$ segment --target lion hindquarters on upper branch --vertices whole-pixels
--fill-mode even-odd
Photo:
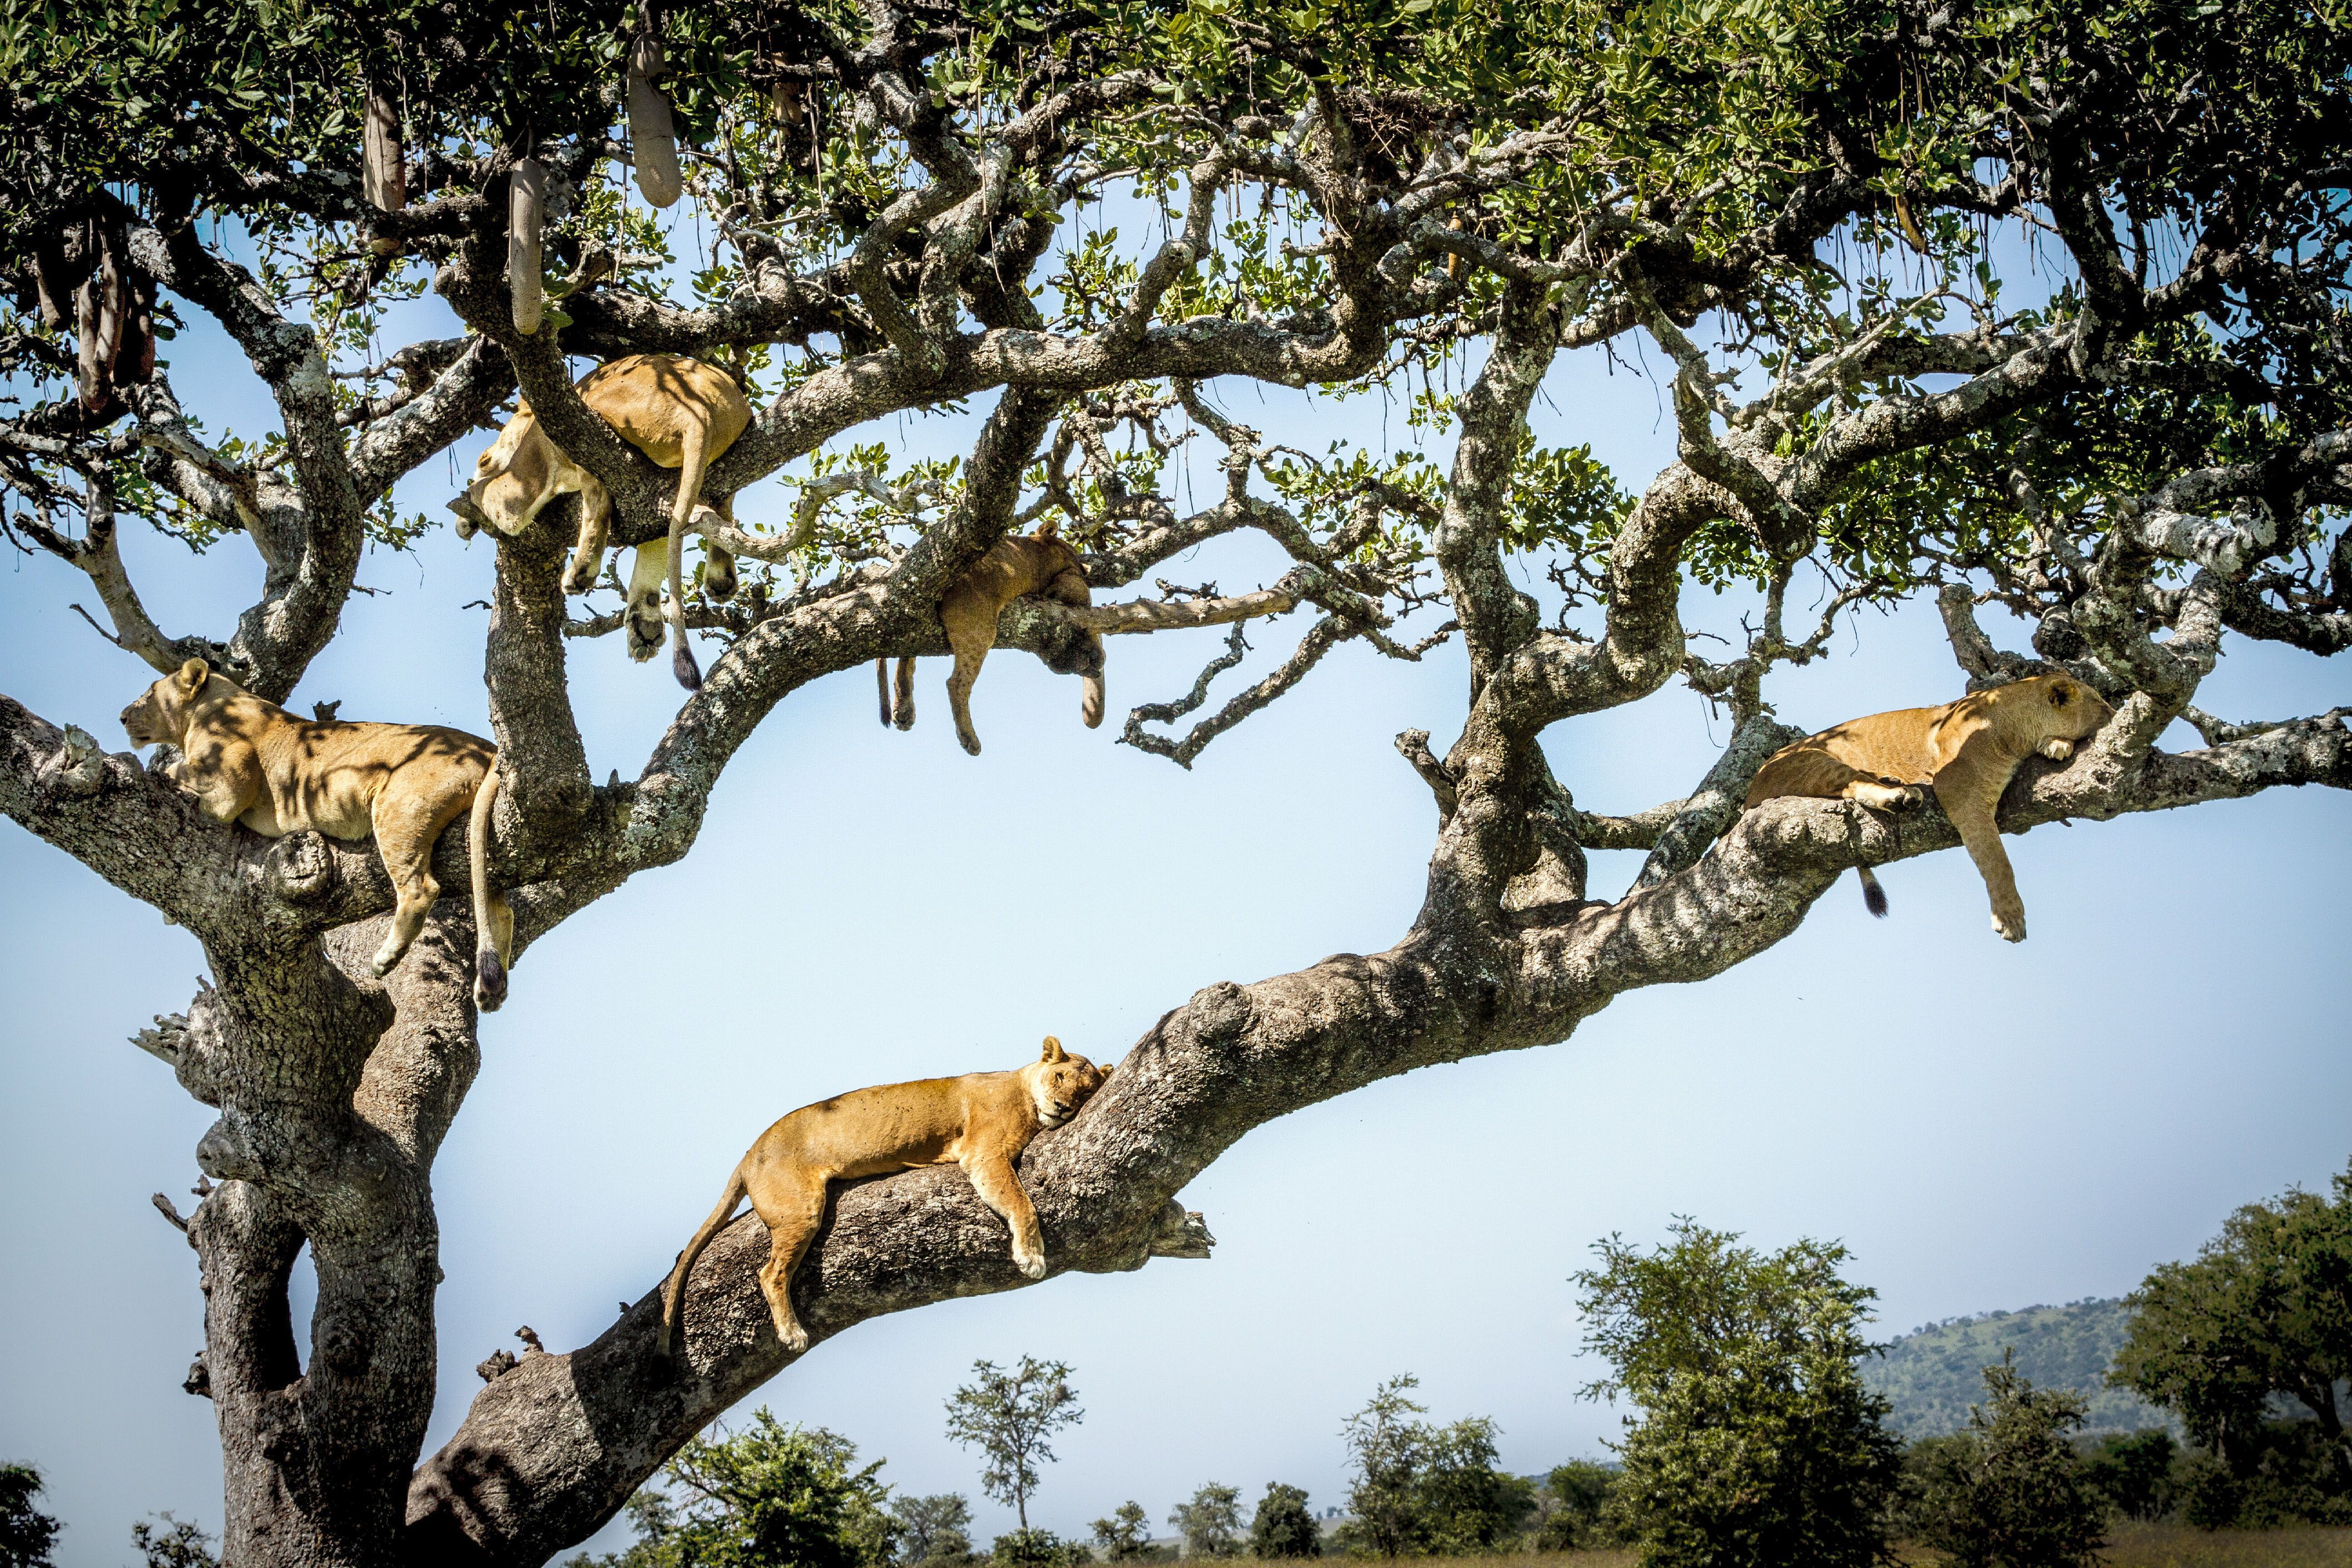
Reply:
[[[694,516],[707,470],[749,426],[753,412],[740,385],[721,369],[683,356],[642,353],[598,366],[577,383],[582,402],[656,465],[680,470],[667,537],[637,546],[625,611],[625,643],[630,658],[643,662],[659,649],[662,634],[661,588],[667,582],[674,671],[688,690],[700,685],[700,674],[685,640],[682,557],[685,530]],[[465,496],[449,503],[462,537],[481,517],[503,535],[514,536],[559,495],[581,495],[581,525],[563,585],[572,594],[590,592],[602,568],[613,503],[605,487],[555,444],[525,402],[481,456]],[[716,541],[706,540],[705,593],[715,601],[730,598],[736,586],[734,557]],[[731,496],[714,509],[732,524]]]
[[[1990,895],[1992,928],[2008,941],[2024,940],[2024,912],[1995,820],[2000,798],[2019,765],[2036,753],[2062,762],[2071,759],[2077,743],[2097,733],[2115,710],[2095,692],[2066,675],[2044,674],[1992,688],[1939,706],[1905,709],[1854,719],[1792,744],[1769,758],[1756,775],[1745,803],[1751,809],[1769,800],[1789,796],[1853,800],[1876,810],[1902,810],[1920,800],[1931,788],[1979,870]],[[1874,915],[1885,914],[1885,897],[1870,868],[1860,867],[1865,899]]]
[[[434,848],[444,830],[472,809],[468,850],[478,938],[477,1006],[493,1011],[506,996],[505,967],[511,962],[513,915],[505,898],[488,886],[487,858],[490,812],[499,789],[495,747],[478,737],[442,727],[301,719],[247,692],[196,658],[154,683],[120,716],[134,747],[170,743],[180,754],[168,774],[215,822],[240,824],[268,839],[309,830],[348,841],[373,836],[397,897],[388,933],[371,963],[376,976],[388,974],[413,944],[441,889],[430,868]]]
[[[1057,525],[1049,519],[1033,536],[1002,538],[952,583],[940,603],[940,614],[955,662],[947,685],[959,738],[966,752],[977,756],[982,748],[971,717],[970,695],[994,640],[1003,610],[1016,599],[1034,595],[1076,607],[1090,606],[1091,595],[1080,559],[1057,535]],[[1105,711],[1104,651],[1101,634],[1089,629],[1080,633],[1074,660],[1048,660],[1050,668],[1083,676],[1081,718],[1087,728],[1098,727]],[[914,724],[913,658],[900,659],[894,695],[884,661],[877,661],[881,722],[907,730]]]
[[[771,1235],[771,1259],[759,1276],[779,1338],[794,1354],[811,1343],[790,1301],[790,1279],[823,1221],[828,1183],[943,1164],[960,1165],[984,1203],[1009,1224],[1013,1261],[1032,1281],[1045,1277],[1046,1262],[1036,1211],[1020,1185],[1013,1164],[1039,1132],[1064,1125],[1108,1078],[1112,1070],[1065,1051],[1056,1038],[1047,1036],[1039,1059],[1013,1071],[972,1073],[858,1090],[789,1113],[763,1133],[733,1172],[718,1206],[682,1251],[665,1284],[659,1349],[669,1355],[678,1332],[685,1285],[695,1261],[746,1195]]]

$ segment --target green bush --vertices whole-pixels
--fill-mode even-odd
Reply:
[[[1577,1274],[1589,1328],[1586,1342],[1613,1370],[1585,1392],[1592,1397],[1623,1396],[1639,1409],[1618,1449],[1624,1466],[1609,1502],[1609,1520],[1648,1568],[1870,1568],[1891,1559],[1886,1520],[1901,1471],[1899,1442],[1882,1424],[1888,1405],[1862,1384],[1857,1363],[1874,1349],[1861,1333],[1873,1291],[1840,1278],[1844,1249],[1806,1240],[1769,1255],[1736,1246],[1738,1238],[1684,1220],[1673,1227],[1670,1242],[1647,1254],[1612,1239],[1596,1246],[1601,1266]]]
[[[1617,1468],[1593,1461],[1578,1459],[1550,1470],[1537,1496],[1537,1520],[1529,1543],[1538,1551],[1572,1551],[1616,1545],[1616,1535],[1607,1520],[1608,1508],[1621,1473]]]
[[[1220,1559],[1239,1556],[1242,1543],[1238,1509],[1239,1489],[1213,1482],[1202,1484],[1190,1501],[1176,1506],[1168,1520],[1182,1538],[1184,1556],[1198,1559]]]
[[[2084,1401],[2073,1391],[2037,1389],[2006,1360],[1984,1370],[1988,1400],[1971,1410],[1968,1432],[1916,1444],[1910,1457],[1912,1533],[1922,1542],[1948,1553],[1956,1568],[2090,1568],[2103,1542],[2107,1502],[2068,1438],[2082,1423]]]
[[[2150,1428],[2128,1435],[2105,1435],[2084,1458],[2085,1479],[2118,1513],[2136,1521],[2149,1522],[2167,1517],[2174,1507],[2174,1471],[2181,1455],[2169,1431]]]
[[[1066,1568],[1093,1560],[1089,1548],[1080,1542],[1062,1540],[1052,1531],[1040,1528],[1013,1530],[997,1537],[992,1545],[991,1561],[1000,1568]]]
[[[1251,1554],[1261,1560],[1317,1557],[1321,1553],[1320,1531],[1307,1506],[1307,1493],[1302,1489],[1282,1483],[1269,1483],[1255,1511],[1250,1532]]]
[[[1095,1520],[1091,1526],[1096,1554],[1107,1562],[1153,1561],[1160,1555],[1160,1550],[1150,1545],[1149,1515],[1140,1504],[1131,1500],[1124,1503],[1108,1518]]]
[[[0,1568],[49,1568],[53,1542],[60,1528],[56,1520],[35,1510],[31,1501],[44,1488],[39,1472],[27,1465],[0,1464]]]

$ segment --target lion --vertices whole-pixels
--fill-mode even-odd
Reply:
[[[678,1329],[684,1288],[696,1260],[746,1196],[770,1232],[772,1255],[759,1276],[779,1337],[791,1352],[805,1351],[810,1342],[790,1302],[790,1279],[823,1220],[828,1183],[947,1163],[960,1165],[984,1203],[1009,1223],[1014,1264],[1031,1280],[1043,1279],[1047,1266],[1035,1210],[1018,1181],[1013,1164],[1039,1132],[1062,1125],[1108,1081],[1113,1070],[1065,1051],[1057,1038],[1047,1036],[1039,1060],[1013,1071],[986,1071],[858,1090],[789,1113],[762,1134],[735,1169],[718,1205],[682,1251],[664,1286],[659,1354],[670,1355]]]
[[[397,896],[389,931],[371,962],[375,976],[388,975],[414,942],[441,889],[431,871],[432,852],[442,831],[471,805],[469,859],[478,937],[476,1001],[483,1011],[496,1010],[507,995],[514,919],[506,898],[489,890],[486,860],[492,811],[499,787],[492,743],[446,727],[301,719],[248,692],[194,657],[124,709],[121,720],[134,747],[168,743],[181,753],[165,771],[215,822],[237,822],[272,840],[308,829],[344,841],[373,835]]]
[[[1920,800],[1931,787],[1981,873],[1990,896],[1992,929],[2009,942],[2025,940],[2025,916],[1995,820],[1999,803],[2018,766],[2036,753],[2063,763],[2113,717],[2114,710],[2095,690],[2064,674],[2041,674],[1980,692],[1940,706],[1899,710],[1855,719],[1788,746],[1767,759],[1753,779],[1745,804],[1751,809],[1769,800],[1790,796],[1853,800],[1874,809],[1902,810]],[[1869,867],[1860,867],[1866,904],[1876,916],[1886,914],[1885,895]]]
[[[998,620],[1004,607],[1019,597],[1037,595],[1076,607],[1090,606],[1091,595],[1078,556],[1057,534],[1057,523],[1048,519],[1034,536],[1002,538],[950,586],[940,603],[940,613],[955,662],[947,685],[960,742],[969,754],[979,756],[982,747],[971,720],[969,696],[996,635]],[[906,730],[914,725],[914,658],[903,656],[898,663],[895,708],[886,660],[876,661],[881,722]],[[1099,632],[1082,632],[1082,652],[1076,669],[1083,675],[1082,720],[1088,729],[1099,727],[1104,715],[1103,644]]]
[[[721,370],[691,359],[669,354],[641,354],[613,361],[591,371],[577,384],[583,402],[655,463],[681,471],[667,538],[637,547],[625,611],[626,649],[633,661],[650,658],[662,643],[660,593],[665,577],[669,590],[674,674],[688,690],[698,688],[701,674],[686,641],[682,574],[683,532],[696,512],[704,475],[751,423],[752,410],[740,387]],[[612,500],[604,486],[554,445],[525,402],[478,461],[475,477],[463,497],[450,503],[464,538],[483,519],[506,536],[515,535],[560,494],[581,495],[581,524],[563,584],[569,593],[585,593],[594,586],[608,536]],[[703,591],[715,601],[731,597],[736,586],[734,557],[714,541],[708,541]],[[717,504],[716,515],[732,523],[730,497]]]

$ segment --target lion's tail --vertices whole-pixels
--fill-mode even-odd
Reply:
[[[492,894],[488,883],[488,859],[492,816],[499,788],[499,766],[494,757],[475,793],[469,821],[468,856],[477,938],[476,1006],[482,1012],[496,1011],[507,998],[509,985],[506,966],[511,936],[511,917],[501,896]]]
[[[664,1287],[661,1323],[657,1338],[657,1353],[666,1359],[673,1354],[681,1321],[683,1291],[692,1266],[716,1232],[726,1224],[748,1192],[740,1163],[732,1173],[719,1202],[680,1254]]]
[[[1887,897],[1879,881],[1868,866],[1856,867],[1861,883],[1865,904],[1871,915],[1883,919],[1887,915],[1889,909]]]
[[[893,716],[887,658],[877,658],[876,664],[880,722],[886,728],[891,725]]]

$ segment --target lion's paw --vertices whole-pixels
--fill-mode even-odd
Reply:
[[[809,1347],[811,1341],[804,1328],[795,1322],[780,1328],[779,1336],[786,1349],[794,1354],[804,1353]]]
[[[1033,1281],[1042,1280],[1045,1276],[1047,1270],[1046,1260],[1042,1251],[1025,1256],[1016,1255],[1014,1260],[1016,1266],[1025,1276]]]
[[[2059,737],[2051,737],[2042,742],[2039,748],[2043,756],[2053,761],[2063,763],[2071,759],[2075,751],[2075,742]]]
[[[2002,939],[2013,943],[2021,942],[2026,939],[2026,930],[2024,918],[2021,910],[2012,917],[2006,917],[1998,911],[1991,915],[1991,924],[1994,930]]]

